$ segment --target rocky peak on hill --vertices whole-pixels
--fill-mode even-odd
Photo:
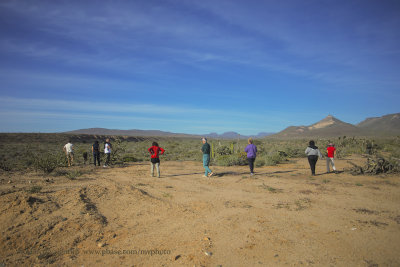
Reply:
[[[339,120],[333,116],[332,115],[328,115],[327,117],[316,123],[308,127],[309,130],[325,128],[325,127],[332,126],[336,124],[345,124],[345,123]]]
[[[317,137],[324,137],[353,136],[392,136],[400,134],[400,113],[394,113],[396,114],[391,114],[380,117],[369,118],[356,125],[344,122],[331,115],[329,115],[323,119],[309,126],[291,126],[276,134],[271,136],[275,138],[294,138]]]
[[[307,126],[291,126],[287,128],[274,136],[277,137],[285,137],[283,138],[292,137],[309,137],[313,136],[330,137],[344,135],[358,135],[360,131],[357,127],[351,124],[342,121],[338,119],[331,115],[328,116],[314,124]]]

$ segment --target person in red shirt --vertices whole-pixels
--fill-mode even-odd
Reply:
[[[156,166],[157,173],[157,177],[160,178],[160,167],[159,169],[160,162],[159,155],[162,155],[165,151],[163,148],[159,147],[158,143],[157,142],[153,142],[151,147],[148,150],[151,155],[151,176],[154,177],[154,166]],[[161,154],[160,152],[161,150]]]
[[[336,147],[335,149],[334,144],[330,143],[327,148],[327,158],[326,156],[327,164],[327,173],[331,172],[330,171],[330,163],[332,166],[332,168],[335,173],[336,171],[336,169],[334,163],[334,158],[336,154]]]

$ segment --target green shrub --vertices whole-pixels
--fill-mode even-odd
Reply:
[[[301,148],[296,148],[290,147],[285,150],[288,157],[290,158],[294,158],[303,157],[304,155],[304,153],[305,149]]]
[[[215,157],[214,162],[216,165],[225,166],[234,166],[238,165],[240,166],[247,165],[247,158],[246,153],[242,152],[240,153],[236,153],[232,155],[221,155]]]
[[[43,172],[48,174],[55,170],[58,167],[65,166],[66,164],[66,159],[64,154],[62,153],[52,154],[54,153],[37,153],[39,154],[34,154],[32,155],[33,159],[33,166],[36,171],[43,171]]]
[[[81,171],[77,170],[73,170],[73,171],[68,172],[66,175],[67,178],[71,180],[73,180],[82,175],[83,173]]]
[[[139,161],[135,156],[131,155],[124,155],[123,158],[123,162],[135,162]]]
[[[116,138],[112,144],[111,157],[111,162],[115,163],[116,164],[121,164],[124,162],[123,158],[126,151],[126,142],[123,142],[120,138]]]
[[[256,158],[255,162],[255,166],[257,167],[261,167],[266,165],[265,159],[261,158]]]
[[[231,149],[229,147],[225,146],[220,146],[216,148],[216,151],[217,155],[230,155],[231,153]]]
[[[39,193],[42,189],[42,187],[40,186],[32,186],[31,188],[26,191],[29,193]]]
[[[67,170],[63,169],[57,169],[52,172],[52,176],[56,176],[54,177],[61,176],[67,176],[69,172]]]
[[[5,159],[3,158],[1,159],[0,160],[0,169],[1,169],[5,171],[11,171],[13,169],[11,163]]]
[[[287,159],[286,156],[282,153],[276,152],[272,152],[264,158],[265,160],[265,165],[268,166],[274,166],[276,165],[284,162],[288,160]]]

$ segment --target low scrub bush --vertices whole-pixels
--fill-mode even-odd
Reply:
[[[216,148],[216,154],[221,156],[222,155],[230,155],[231,153],[231,149],[229,147],[225,146],[220,146]]]
[[[135,156],[131,155],[124,155],[123,158],[123,162],[135,162],[139,161]]]
[[[82,175],[84,174],[80,171],[78,170],[74,170],[69,172],[65,175],[68,179],[73,180]]]
[[[261,167],[266,165],[266,162],[264,158],[263,158],[257,157],[259,158],[256,158],[255,162],[255,166],[257,167]]]
[[[0,169],[1,169],[8,172],[9,171],[11,171],[13,169],[12,164],[8,161],[6,159],[2,158],[1,160],[0,158]]]
[[[32,194],[35,193],[39,193],[42,189],[42,187],[40,186],[32,186],[31,188],[27,190],[27,192]]]
[[[287,161],[287,158],[284,153],[275,152],[271,152],[266,156],[264,158],[265,162],[265,166],[274,166],[278,164],[283,163]]]
[[[116,138],[112,144],[111,157],[111,162],[115,164],[121,164],[124,162],[123,158],[127,148],[127,143],[118,138]]]
[[[67,165],[66,164],[66,158],[64,154],[62,153],[55,153],[57,154],[49,153],[37,153],[39,154],[34,154],[32,155],[33,163],[33,168],[37,171],[43,171],[43,172],[48,174],[55,170],[56,168]]]
[[[230,155],[220,155],[216,157],[215,156],[214,162],[216,165],[225,166],[233,166],[238,165],[240,166],[247,165],[247,158],[246,153],[242,152],[241,153],[237,153]]]

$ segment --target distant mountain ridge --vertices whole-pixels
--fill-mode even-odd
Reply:
[[[309,126],[290,126],[278,133],[270,136],[276,138],[291,138],[314,137],[324,137],[353,136],[383,136],[400,135],[400,112],[395,114],[391,114],[380,117],[368,118],[356,125],[344,122],[331,115],[329,115],[320,121]]]
[[[400,112],[379,117],[368,118],[356,125],[344,122],[331,115],[329,115],[320,121],[308,126],[290,126],[278,133],[272,133],[262,132],[250,137],[257,138],[269,137],[274,138],[294,138],[317,137],[328,137],[351,136],[393,136],[400,135]],[[222,134],[214,133],[199,135],[180,133],[176,133],[157,130],[139,130],[135,129],[129,130],[124,130],[100,128],[88,128],[65,132],[69,134],[107,135],[146,137],[176,137],[199,138],[204,136],[209,138],[218,139],[246,139],[251,136],[246,135],[241,135],[236,132],[226,132]]]
[[[245,135],[240,135],[239,133],[235,132],[226,132],[222,134],[212,133],[204,135],[204,136],[208,138],[221,139],[239,139],[237,138],[244,139],[248,139],[249,137],[258,138],[262,138],[273,134],[275,133],[262,132],[258,133],[258,134],[253,136]]]
[[[160,137],[200,137],[200,136],[181,133],[176,133],[168,132],[157,130],[140,130],[136,129],[128,130],[108,129],[104,128],[88,128],[86,129],[82,129],[65,132],[65,133],[72,134],[77,134],[100,135],[108,135],[131,136]]]
[[[136,129],[128,130],[108,129],[104,128],[88,128],[86,129],[81,129],[65,132],[69,134],[77,134],[100,135],[132,136],[149,137],[186,137],[197,138],[204,137],[218,139],[236,139],[240,136],[240,139],[246,139],[251,136],[241,135],[235,132],[226,132],[222,134],[212,133],[201,135],[196,135],[180,133],[176,133],[157,130],[140,130]],[[270,133],[262,132],[257,135],[251,137],[257,138],[261,138],[274,133]]]
[[[367,119],[357,124],[357,127],[368,131],[372,133],[375,133],[384,132],[388,134],[396,135],[400,134],[400,113],[395,113],[397,114],[391,114],[380,117],[367,118]]]

